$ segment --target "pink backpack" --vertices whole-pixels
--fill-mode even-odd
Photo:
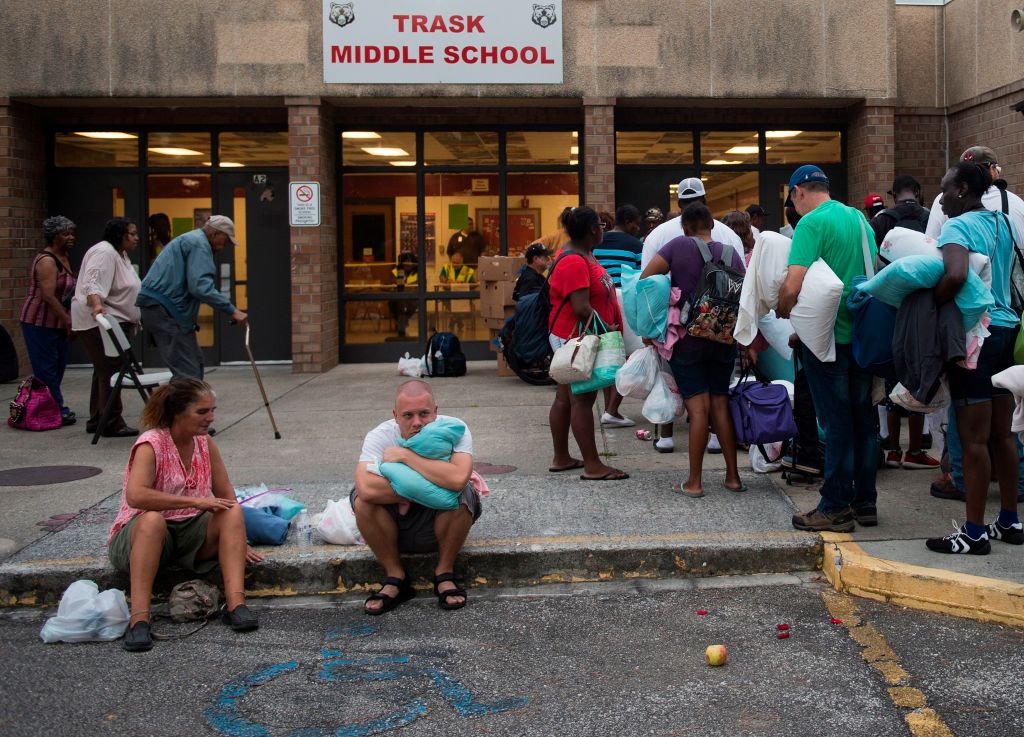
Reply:
[[[9,427],[33,431],[45,431],[61,427],[62,421],[60,409],[43,381],[31,376],[20,385],[16,398],[10,402],[10,415],[7,420]]]

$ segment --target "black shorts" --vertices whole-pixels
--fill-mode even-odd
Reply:
[[[953,404],[961,406],[987,402],[996,396],[1012,394],[1008,390],[994,387],[991,382],[991,377],[1015,364],[1013,353],[1018,328],[990,326],[989,330],[991,334],[985,341],[979,356],[977,366],[974,370],[968,370],[954,364],[947,366],[947,374],[950,396]]]
[[[408,554],[437,552],[438,547],[434,529],[434,520],[440,511],[411,502],[405,515],[399,515],[398,504],[384,505],[398,526],[398,542],[399,552]],[[483,512],[479,494],[470,482],[459,496],[460,509],[466,509],[472,516],[474,523]],[[350,501],[353,505],[357,496],[354,487],[350,494]]]

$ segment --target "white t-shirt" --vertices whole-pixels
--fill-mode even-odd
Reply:
[[[359,460],[360,463],[366,461],[379,463],[382,459],[383,453],[387,448],[398,446],[401,439],[401,433],[397,422],[393,419],[389,419],[373,429],[365,436]],[[460,453],[473,454],[472,437],[468,425],[465,433],[453,449],[453,453]],[[439,419],[446,416],[438,415]]]
[[[1024,250],[1024,245],[1021,241],[1024,236],[1024,200],[1008,190],[1007,199],[1009,212],[1008,216],[1016,231],[1016,245],[1019,250]],[[940,193],[935,199],[931,208],[928,222],[926,228],[926,235],[937,239],[948,218],[942,211],[940,201],[942,195]],[[1002,212],[1002,197],[1000,189],[993,185],[985,193],[982,198],[982,203],[985,208],[994,212]]]
[[[641,271],[645,268],[662,247],[675,238],[684,235],[679,215],[656,227],[644,240],[641,258]],[[744,251],[742,241],[733,230],[718,220],[714,220],[713,228],[711,232],[712,240],[732,246],[742,255]]]

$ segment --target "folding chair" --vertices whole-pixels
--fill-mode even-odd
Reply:
[[[137,389],[143,401],[146,402],[156,386],[170,381],[173,374],[169,371],[145,374],[135,357],[129,341],[118,322],[101,314],[96,316],[96,320],[99,325],[105,356],[112,358],[120,358],[121,366],[117,375],[111,378],[112,391],[100,418],[91,443],[96,445],[102,432],[105,428],[115,399],[125,387]]]

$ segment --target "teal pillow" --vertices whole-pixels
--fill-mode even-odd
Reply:
[[[389,482],[398,495],[429,508],[437,510],[458,509],[461,490],[453,491],[439,486],[425,479],[420,473],[403,463],[391,462],[379,464],[379,471]],[[455,447],[465,434],[466,424],[454,418],[439,418],[427,425],[411,438],[399,440],[399,444],[425,458],[437,460],[449,460]]]

